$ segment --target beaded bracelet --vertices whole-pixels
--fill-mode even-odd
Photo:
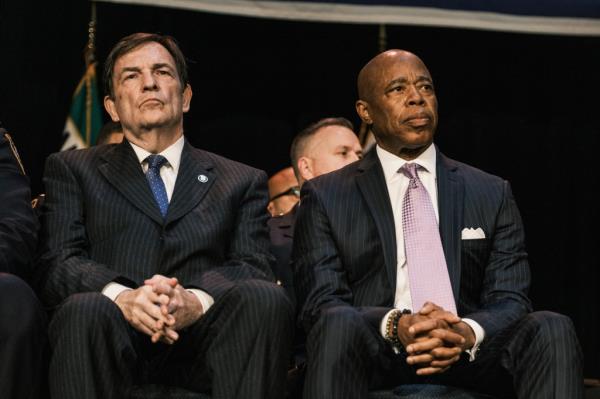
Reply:
[[[399,310],[393,310],[390,314],[387,321],[386,326],[386,330],[385,339],[389,341],[393,346],[399,349],[403,347],[398,337],[398,323],[403,314],[411,314],[411,310],[405,309],[401,311]]]

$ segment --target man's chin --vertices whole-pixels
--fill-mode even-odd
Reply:
[[[161,118],[157,117],[158,118],[148,118],[140,123],[140,126],[142,130],[151,130],[168,126],[169,125],[168,121],[165,120],[165,118]]]
[[[425,127],[421,129],[415,129],[409,132],[405,137],[406,142],[408,146],[413,147],[421,147],[430,144],[433,140],[434,134],[431,127]]]

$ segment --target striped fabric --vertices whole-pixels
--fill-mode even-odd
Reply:
[[[517,392],[519,398],[580,398],[582,394],[581,357],[573,327],[568,318],[549,312],[530,313],[531,305],[527,295],[530,279],[522,222],[508,183],[501,179],[438,154],[437,175],[439,228],[458,315],[478,322],[485,329],[486,337],[474,362],[463,359],[441,375],[429,378],[416,377],[414,369],[407,365],[403,353],[396,354],[381,336],[379,329],[382,318],[393,306],[397,263],[394,220],[383,172],[375,151],[370,151],[364,159],[339,170],[304,183],[294,236],[293,263],[297,297],[300,308],[299,319],[308,334],[307,344],[308,360],[304,399],[365,398],[369,391],[413,383],[433,383],[458,386],[503,397]],[[463,229],[481,229],[486,237],[479,239],[463,239]]]
[[[41,298],[53,311],[49,332],[52,355],[50,367],[50,385],[52,398],[126,398],[135,384],[161,384],[178,386],[207,394],[214,398],[280,398],[283,394],[292,335],[293,307],[284,290],[273,282],[267,225],[267,189],[265,173],[185,144],[174,191],[164,220],[131,146],[126,143],[58,153],[48,157],[44,179],[46,189],[42,233],[43,244]],[[185,288],[198,288],[210,294],[216,302],[199,321],[180,332],[180,338],[174,346],[151,345],[148,337],[136,331],[127,323],[118,307],[100,292],[107,283],[114,281],[135,288],[154,274],[175,276]]]
[[[266,175],[262,172],[185,144],[178,176],[167,215],[164,221],[146,179],[130,145],[125,143],[57,153],[50,156],[46,163],[44,181],[46,192],[41,242],[45,245],[42,262],[46,270],[41,295],[46,305],[55,306],[72,294],[83,292],[99,292],[108,282],[117,281],[135,288],[155,273],[176,277],[186,286],[201,288],[217,300],[230,286],[232,281],[249,278],[273,280],[271,269],[272,258],[268,250]],[[208,181],[200,182],[200,175],[206,176]]]

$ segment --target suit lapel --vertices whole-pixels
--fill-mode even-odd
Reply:
[[[376,225],[382,244],[387,273],[393,291],[395,291],[396,281],[397,259],[397,254],[394,219],[384,175],[375,150],[373,148],[359,164],[357,171],[356,182],[365,200]]]
[[[441,238],[455,300],[458,306],[461,270],[461,259],[460,255],[461,239],[461,229],[463,217],[464,183],[458,172],[458,167],[455,162],[447,158],[438,151],[437,154],[437,176],[438,194],[439,226]]]
[[[167,224],[180,218],[197,206],[200,201],[208,191],[217,177],[213,170],[213,165],[202,152],[194,148],[186,141],[182,152],[182,156],[174,190],[170,203],[166,221]]]
[[[99,166],[99,171],[108,181],[112,185],[137,208],[159,224],[163,225],[163,219],[135,153],[127,141],[123,141],[120,145],[115,146],[113,150],[102,155],[102,158],[105,162]]]

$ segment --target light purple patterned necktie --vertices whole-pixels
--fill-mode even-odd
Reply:
[[[418,165],[414,163],[408,163],[398,170],[411,180],[403,199],[402,210],[402,221],[411,297],[414,312],[418,312],[427,301],[433,302],[456,315],[456,308],[436,218],[430,197],[418,176],[417,171]]]

